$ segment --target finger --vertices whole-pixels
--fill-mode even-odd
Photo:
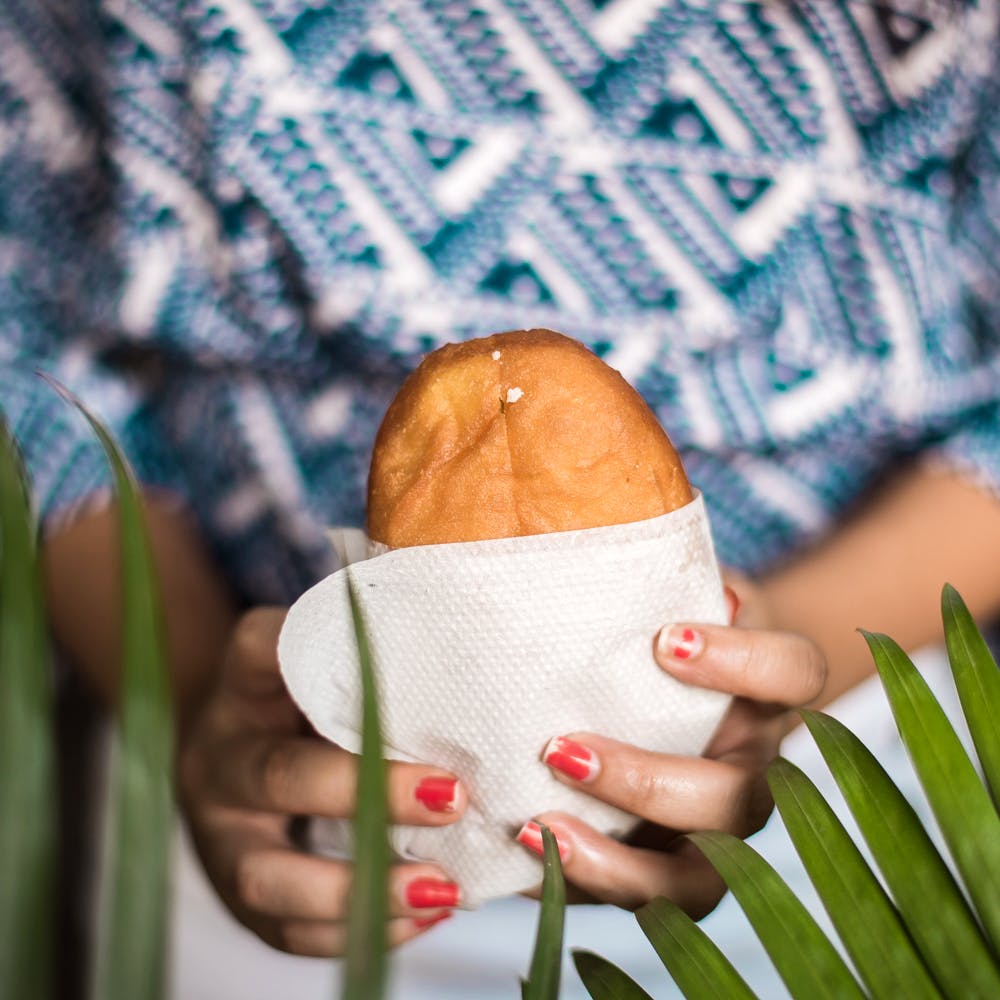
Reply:
[[[243,615],[234,627],[227,648],[222,667],[223,680],[235,693],[252,698],[263,698],[284,694],[285,690],[278,663],[277,640],[287,612],[287,608],[262,606],[252,609]]]
[[[275,738],[252,735],[231,740],[212,776],[215,794],[228,805],[257,811],[342,818],[353,815],[357,781],[357,756],[322,740],[308,737]],[[388,769],[388,795],[391,820],[397,823],[430,826],[447,825],[460,817],[468,800],[461,784],[454,776],[428,766],[391,762]]]
[[[546,813],[538,817],[518,834],[518,841],[534,854],[542,854],[538,824],[544,823],[553,832],[560,849],[564,873],[568,881],[601,902],[611,903],[627,909],[634,909],[659,896],[666,896],[697,919],[711,911],[725,892],[725,885],[708,861],[688,841],[681,839],[668,851],[653,851],[629,846],[599,833],[576,818],[560,813]]]
[[[235,879],[239,904],[248,911],[270,918],[299,921],[344,921],[348,916],[354,868],[349,863],[288,850],[263,848],[247,851],[238,861]],[[435,866],[424,864],[393,865],[389,875],[389,916],[394,917],[406,916],[427,919],[460,905],[460,888]]]
[[[269,923],[257,931],[267,943],[280,950],[297,956],[329,958],[344,955],[347,944],[347,924],[340,922],[287,920]],[[397,918],[389,921],[387,925],[388,946],[394,948],[423,933],[439,921],[428,922],[409,918]]]
[[[702,687],[723,691],[748,698],[791,706],[805,705],[819,697],[826,683],[827,669],[825,658],[815,643],[798,634],[700,624],[666,626],[656,637],[653,653],[658,664],[677,679]]]
[[[762,773],[764,763],[749,752],[741,758],[734,754],[725,760],[656,753],[590,733],[554,738],[545,749],[542,759],[560,781],[643,819],[674,830],[724,830],[744,837],[760,828],[770,810],[770,796]]]
[[[347,915],[351,873],[350,864],[298,854],[291,849],[280,823],[247,818],[245,814],[217,809],[211,822],[192,824],[191,832],[206,872],[227,906],[240,922],[274,947],[303,954],[332,955],[343,951],[342,929]],[[427,882],[443,879],[439,870],[429,865],[405,865],[392,869],[390,885],[390,912],[412,915],[390,919],[390,943],[398,943],[425,931],[451,912],[439,904],[452,901],[439,890],[434,898],[414,899],[406,889],[420,878]],[[332,904],[320,898],[325,895],[333,900]]]

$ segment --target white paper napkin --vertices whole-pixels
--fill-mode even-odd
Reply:
[[[320,734],[353,752],[360,751],[360,678],[347,589],[349,573],[359,599],[378,678],[386,756],[433,764],[458,774],[469,794],[469,808],[460,821],[446,828],[395,827],[392,846],[404,857],[437,861],[461,885],[463,907],[537,886],[541,879],[541,863],[512,839],[523,823],[546,810],[563,810],[616,837],[626,834],[636,819],[554,779],[539,757],[550,737],[577,731],[595,732],[663,753],[699,754],[729,703],[726,695],[685,686],[665,674],[652,660],[652,640],[659,627],[671,621],[725,623],[726,605],[703,502],[699,496],[684,508],[651,520],[602,528],[478,542],[425,546],[389,551],[337,571],[306,592],[290,610],[279,640],[279,659],[288,690]],[[344,825],[328,821],[319,839],[329,846],[344,846]]]

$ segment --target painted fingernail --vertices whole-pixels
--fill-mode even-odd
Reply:
[[[741,606],[741,602],[739,597],[733,588],[726,584],[723,588],[728,607],[730,625],[734,622]]]
[[[586,782],[595,779],[600,771],[600,762],[595,753],[582,744],[564,737],[555,737],[547,744],[542,756],[543,762],[554,769],[577,781]]]
[[[530,820],[522,826],[515,839],[524,846],[540,857],[544,857],[544,846],[540,824]],[[570,855],[569,846],[561,840],[554,830],[552,832],[556,839],[558,849],[561,860],[564,864]]]
[[[454,907],[459,904],[460,890],[458,885],[447,881],[430,878],[416,878],[407,885],[405,895],[407,905],[416,909],[438,907]]]
[[[425,930],[451,918],[454,914],[453,911],[447,911],[431,917],[423,918],[414,918],[413,922],[416,927],[421,930]]]
[[[693,628],[685,626],[672,626],[668,629],[661,630],[657,640],[657,646],[659,654],[679,660],[690,660],[698,656],[703,650],[705,645],[704,638],[701,632]]]
[[[458,794],[458,779],[451,777],[433,776],[422,779],[416,787],[415,792],[416,799],[424,805],[429,811],[444,813],[454,812],[457,806]]]

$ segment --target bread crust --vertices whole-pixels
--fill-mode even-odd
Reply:
[[[647,404],[625,379],[579,342],[551,330],[536,329],[509,332],[443,347],[429,354],[405,382],[389,407],[376,438],[368,483],[368,536],[393,548],[564,531],[644,520],[683,506],[692,499],[691,488],[676,451]]]

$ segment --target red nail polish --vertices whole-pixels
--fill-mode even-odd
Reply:
[[[524,846],[540,857],[544,857],[544,845],[540,825],[530,820],[521,829],[515,839]],[[556,840],[560,858],[565,863],[569,855],[569,848],[556,835]],[[556,831],[552,831],[554,836]]]
[[[414,918],[413,923],[418,929],[425,930],[451,918],[454,915],[452,911],[447,911],[431,917],[423,918]]]
[[[544,749],[542,759],[544,763],[575,780],[583,782],[594,779],[600,771],[600,763],[596,755],[587,747],[575,741],[562,737],[554,737]]]
[[[693,658],[700,654],[704,647],[704,639],[700,632],[688,627],[682,628],[670,628],[670,655],[677,659],[685,660]]]
[[[729,623],[733,623],[741,607],[741,602],[739,597],[733,588],[726,584],[723,589],[727,601],[729,612]]]
[[[458,905],[460,897],[460,890],[458,885],[454,883],[431,878],[416,878],[407,885],[405,892],[407,905],[416,909],[438,907],[454,907]]]
[[[454,812],[457,806],[458,792],[458,782],[455,777],[431,776],[421,780],[415,790],[415,798],[431,811],[445,813]]]

